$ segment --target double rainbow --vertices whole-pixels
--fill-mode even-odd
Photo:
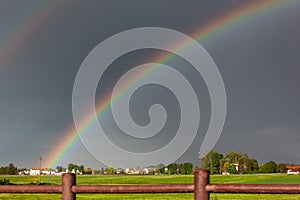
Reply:
[[[291,6],[297,1],[293,0],[262,0],[258,1],[253,1],[243,6],[230,11],[211,20],[205,25],[197,28],[190,36],[200,42],[220,34],[226,30],[230,31],[233,27],[253,22],[257,19],[261,19],[265,16],[271,13],[276,13],[277,10],[281,10]],[[43,23],[43,20],[46,18],[44,13],[50,14],[57,7],[46,3],[42,3],[31,12],[21,20],[2,37],[0,41],[0,63],[4,63],[5,60],[9,59],[28,37],[34,28]],[[73,125],[63,134],[65,138],[62,138],[61,143],[57,144],[55,149],[48,157],[48,161],[47,166],[53,168],[57,166],[71,150],[79,139],[79,135],[84,134],[86,129],[88,129],[91,124],[96,122],[97,118],[91,114],[91,116],[87,116],[85,121],[82,125],[80,130],[75,130]],[[97,112],[97,117],[101,117],[111,105],[111,103],[115,101],[107,97],[97,104],[96,108]],[[151,71],[145,71],[138,75],[135,79],[128,82],[118,96],[119,97],[131,87],[139,80],[146,76]],[[166,56],[158,57],[155,59],[156,63],[164,63],[173,58],[172,54],[171,56]],[[191,44],[179,44],[178,52],[186,48]]]

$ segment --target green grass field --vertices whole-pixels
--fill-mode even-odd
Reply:
[[[174,175],[172,176],[164,175],[158,176],[77,176],[77,185],[104,184],[193,184],[193,175]],[[265,174],[259,174],[257,175],[233,175],[225,176],[217,175],[211,176],[211,183],[223,183],[246,184],[300,184],[300,175],[272,174],[273,175]],[[141,199],[193,199],[193,194],[125,194],[77,194],[77,199]],[[262,199],[270,199],[279,200],[283,199],[300,200],[300,195],[270,195],[266,194],[262,195],[256,194],[211,194],[211,199],[220,200],[224,199],[227,200],[235,199],[239,200]],[[0,199],[20,199],[32,200],[61,199],[61,195],[57,194],[0,194]],[[39,179],[38,177],[28,176],[1,176],[0,180],[4,178],[9,179],[12,184],[36,184]],[[42,183],[57,185],[61,185],[61,177],[57,176],[42,176]]]

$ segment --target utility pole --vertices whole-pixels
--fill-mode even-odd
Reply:
[[[42,160],[42,156],[39,156],[39,184],[41,184],[41,172],[42,174],[41,166]]]
[[[212,175],[212,151],[210,151],[209,155],[210,153],[210,175]]]
[[[200,167],[200,152],[198,152],[198,170],[202,169]]]

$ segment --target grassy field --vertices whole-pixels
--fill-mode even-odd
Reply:
[[[159,176],[77,176],[77,185],[98,184],[193,184],[193,175],[175,175],[171,176],[165,175]],[[300,175],[296,175],[274,174],[270,175],[262,174],[257,175],[233,175],[225,176],[217,175],[211,176],[211,183],[223,183],[246,184],[300,184]],[[92,194],[88,195],[84,194],[78,194],[76,199],[155,199],[193,199],[193,194],[132,194],[128,195],[120,194]],[[273,195],[243,194],[211,194],[211,199],[218,200],[225,199],[223,200],[235,199],[239,200],[262,199],[272,199],[276,200],[283,199],[300,200],[300,195]],[[60,199],[62,195],[56,194],[0,194],[0,199],[27,199],[33,200]],[[32,176],[1,176],[0,180],[4,178],[9,179],[12,184],[36,184],[40,178]],[[42,183],[57,185],[61,185],[61,177],[55,176],[42,176]]]

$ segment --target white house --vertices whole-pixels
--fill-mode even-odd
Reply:
[[[290,170],[287,170],[287,174],[299,174],[299,171],[293,170],[294,169]]]
[[[40,170],[39,168],[31,168],[29,172],[29,175],[33,176],[44,175],[55,175],[55,171],[48,170],[44,169]]]
[[[238,173],[239,171],[239,163],[234,163],[235,168]]]
[[[51,170],[42,170],[42,175],[55,175],[55,171]]]
[[[287,174],[299,174],[300,166],[299,165],[297,166],[286,166],[287,170]]]
[[[31,168],[30,171],[29,175],[34,176],[40,175],[40,169],[35,168]]]
[[[20,170],[19,175],[30,175],[30,170],[23,170],[25,171],[21,171]]]

